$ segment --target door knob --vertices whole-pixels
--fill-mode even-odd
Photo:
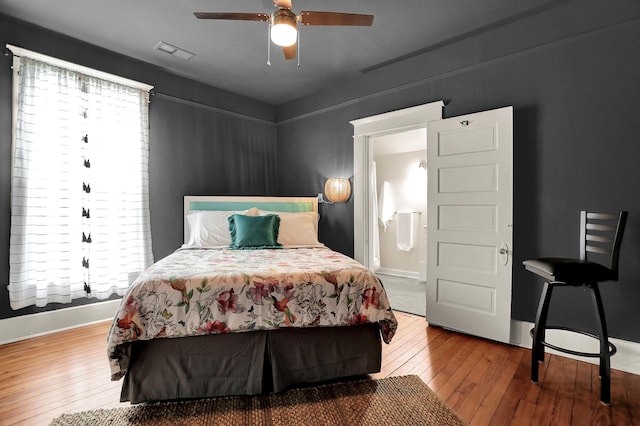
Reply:
[[[511,253],[506,243],[503,243],[500,248],[499,251],[500,257],[502,261],[503,265],[507,265],[509,261],[509,257]]]

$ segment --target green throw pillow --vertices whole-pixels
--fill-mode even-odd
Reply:
[[[235,214],[228,218],[230,232],[232,241],[230,247],[236,249],[252,249],[275,248],[282,248],[281,244],[277,243],[280,220],[279,216],[273,214],[262,216],[248,216],[239,214]]]

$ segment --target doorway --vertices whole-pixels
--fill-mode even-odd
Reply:
[[[350,122],[354,127],[354,169],[353,186],[354,222],[354,259],[371,269],[374,264],[374,256],[372,242],[374,231],[374,225],[377,226],[377,216],[374,211],[374,203],[375,193],[371,175],[371,170],[373,166],[373,153],[372,138],[423,128],[427,128],[429,122],[442,119],[444,104],[441,100],[431,103],[355,120]]]
[[[442,119],[444,104],[441,100],[431,103],[356,120],[351,122],[354,127],[354,168],[353,191],[354,213],[354,258],[367,267],[373,270],[379,270],[381,257],[376,251],[376,234],[379,238],[379,222],[377,209],[378,185],[373,179],[376,175],[373,170],[377,146],[380,141],[391,140],[390,145],[404,145],[403,141],[398,143],[395,136],[405,134],[421,135],[421,146],[413,150],[426,152],[426,134],[423,134],[429,122]],[[398,284],[399,288],[406,289],[409,285],[420,283],[421,261],[426,261],[426,244],[423,226],[427,219],[426,211],[419,207],[401,205],[391,210],[392,213],[399,211],[421,211],[418,218],[414,233],[415,239],[425,243],[425,249],[421,253],[419,246],[412,248],[408,257],[417,256],[415,261],[411,267],[389,267],[389,269],[403,270],[411,272],[408,277],[398,277],[396,273],[385,277],[389,288],[398,280],[406,280]],[[388,238],[392,240],[392,250],[398,250],[395,241],[397,216],[391,225]],[[426,296],[419,296],[416,301],[426,312]],[[417,175],[422,172],[418,162],[414,164],[413,173]],[[426,201],[427,196],[425,188],[422,195]]]
[[[427,174],[426,127],[411,130],[371,137],[370,141],[373,150],[372,185],[375,189],[373,204],[377,209],[377,224],[373,225],[373,234],[371,238],[373,261],[371,268],[381,280],[395,310],[425,316],[426,312],[426,283],[427,261],[426,248]]]
[[[512,181],[513,107],[508,107],[443,119],[443,101],[428,104],[352,121],[354,128],[354,258],[372,270],[376,261],[374,239],[378,220],[375,199],[377,195],[375,182],[372,176],[374,148],[373,143],[376,137],[423,128],[427,128],[429,201],[428,206],[428,244],[426,318],[431,325],[437,325],[503,342],[509,342],[510,325],[512,252]]]

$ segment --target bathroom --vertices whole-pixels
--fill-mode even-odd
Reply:
[[[374,227],[373,244],[374,257],[373,268],[387,290],[392,306],[397,310],[425,316],[426,307],[427,215],[427,174],[426,129],[417,129],[409,131],[376,137],[372,138],[373,154],[372,186],[376,188],[376,201],[374,207],[377,218],[377,227]]]

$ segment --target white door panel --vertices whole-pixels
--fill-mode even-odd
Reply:
[[[434,121],[428,125],[428,182],[429,187],[428,224],[429,229],[427,283],[427,318],[430,324],[438,325],[499,341],[508,342],[511,312],[511,260],[500,249],[512,247],[512,107]]]

